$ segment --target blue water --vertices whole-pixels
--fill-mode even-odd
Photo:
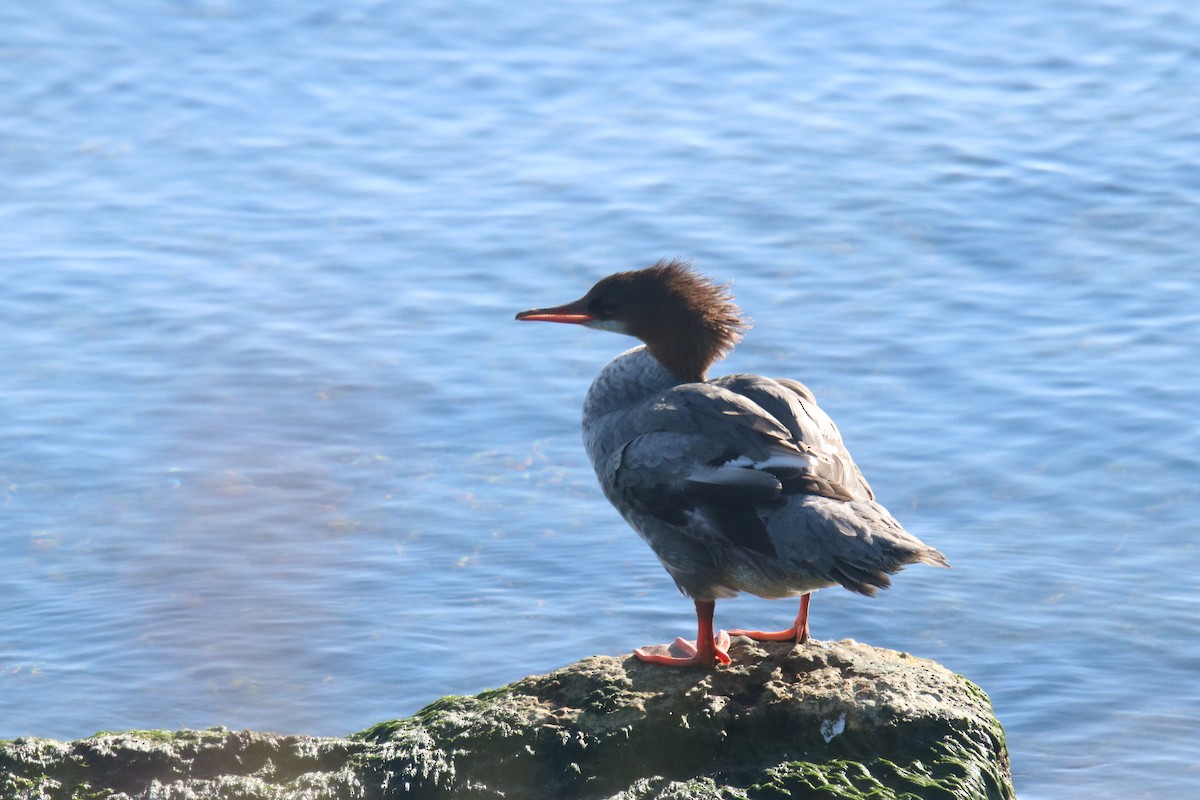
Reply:
[[[629,340],[570,327],[512,323],[515,310],[573,300],[604,274],[680,254],[732,286],[756,326],[722,369],[797,377],[815,389],[883,501],[919,536],[947,553],[955,570],[909,569],[875,601],[828,589],[813,601],[814,636],[860,640],[937,659],[988,690],[1008,733],[1018,793],[1026,799],[1199,795],[1200,535],[1200,7],[1191,2],[954,3],[736,4],[291,3],[285,11],[236,0],[88,3],[6,3],[0,14],[0,544],[0,736],[82,737],[101,729],[226,726],[339,736],[415,710],[444,693],[471,693],[597,653],[617,654],[694,629],[690,604],[599,494],[578,437],[579,406],[592,375]],[[721,627],[781,626],[793,605],[743,598],[718,605]]]

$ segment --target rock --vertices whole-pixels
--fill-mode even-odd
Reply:
[[[406,719],[383,723],[346,739],[275,735],[225,730],[104,734],[72,743],[25,738],[0,744],[0,791],[5,798],[120,798],[357,799],[394,798],[482,800],[494,798],[658,800],[817,798],[1014,799],[1003,732],[983,691],[932,661],[852,642],[813,642],[800,646],[754,643],[738,637],[731,648],[734,665],[711,671],[646,666],[633,658],[591,657],[559,670],[472,697],[447,697]]]

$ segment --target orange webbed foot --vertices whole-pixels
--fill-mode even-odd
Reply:
[[[698,648],[695,642],[677,638],[670,644],[653,645],[636,649],[632,652],[641,661],[653,664],[676,667],[688,667],[692,666],[713,667],[718,663],[723,664],[732,663],[728,651],[730,640],[729,634],[720,630],[706,648],[702,639]]]
[[[733,636],[745,636],[758,641],[793,641],[799,644],[803,644],[809,640],[808,613],[811,595],[806,593],[801,599],[799,612],[792,626],[788,629],[772,632],[736,629],[728,632]]]

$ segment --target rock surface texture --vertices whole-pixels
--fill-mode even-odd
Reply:
[[[225,730],[104,734],[71,743],[32,738],[0,743],[0,798],[65,798],[235,798],[239,800],[323,798],[593,799],[638,800],[841,798],[935,800],[1014,797],[1003,733],[986,695],[973,684],[930,661],[849,641],[767,645],[736,637],[732,649],[734,665],[711,671],[667,669],[625,658],[598,656],[473,697],[445,697],[407,719],[383,723],[346,739],[275,735]]]

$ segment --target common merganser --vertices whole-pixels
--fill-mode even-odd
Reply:
[[[577,324],[634,336],[644,343],[614,358],[601,370],[587,393],[582,413],[585,447],[605,495],[654,552],[684,595],[694,599],[698,622],[696,644],[683,640],[633,650],[642,661],[673,666],[729,664],[729,634],[763,640],[807,642],[810,592],[837,584],[866,596],[890,585],[889,575],[914,562],[948,568],[944,555],[907,532],[879,502],[844,446],[839,431],[805,386],[793,380],[741,374],[707,380],[707,370],[739,341],[747,326],[727,289],[694,272],[688,262],[676,258],[603,278],[582,299],[560,306],[519,312],[515,319]],[[713,631],[714,602],[745,591],[766,598],[802,597],[794,625],[782,631]]]

